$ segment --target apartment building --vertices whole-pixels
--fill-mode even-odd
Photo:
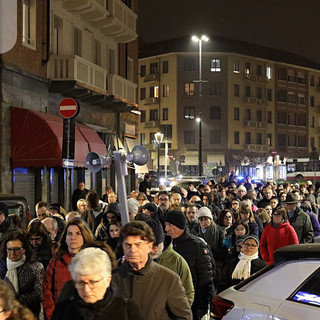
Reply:
[[[71,187],[75,190],[78,181],[85,181],[87,188],[103,193],[107,184],[115,185],[115,173],[112,165],[110,170],[103,170],[97,174],[92,174],[86,169],[85,156],[90,150],[105,155],[108,149],[117,149],[128,143],[131,147],[136,143],[137,109],[137,87],[138,57],[136,1],[122,0],[53,0],[49,1],[29,0],[18,0],[18,31],[16,43],[12,50],[0,56],[1,110],[1,138],[2,154],[0,167],[1,181],[1,191],[26,195],[32,207],[39,200],[64,204],[65,174],[62,159],[62,136],[63,120],[59,113],[59,105],[63,98],[68,97],[76,99],[80,106],[80,111],[76,119],[74,166],[71,177]],[[135,183],[135,170],[129,170],[130,174],[128,184],[130,189]]]
[[[202,98],[199,97],[199,53],[189,37],[185,37],[143,47],[139,63],[140,72],[139,85],[139,106],[141,113],[139,128],[140,142],[145,142],[151,151],[153,168],[157,168],[157,145],[153,134],[158,131],[164,133],[164,138],[168,143],[168,151],[166,156],[164,150],[164,142],[160,146],[160,166],[164,166],[165,158],[172,172],[186,174],[198,174],[200,125],[196,120],[201,114],[203,173],[210,176],[235,170],[240,174],[258,175],[265,178],[266,171],[270,165],[270,156],[277,160],[272,166],[278,179],[280,170],[275,170],[274,166],[285,165],[285,157],[307,157],[313,147],[320,148],[317,133],[319,129],[319,116],[316,111],[320,96],[317,82],[320,74],[319,67],[314,63],[291,54],[223,38],[212,37],[209,43],[203,44],[202,61]]]

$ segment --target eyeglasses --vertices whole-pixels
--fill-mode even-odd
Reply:
[[[76,288],[79,289],[84,289],[85,285],[88,285],[90,289],[91,289],[95,288],[98,284],[99,283],[103,280],[104,280],[107,278],[103,278],[99,280],[94,281],[96,280],[82,281],[74,281],[75,285]]]
[[[259,246],[255,244],[250,244],[244,243],[243,245],[249,248],[252,247],[250,248],[255,248]]]
[[[6,249],[8,253],[13,253],[14,251],[14,253],[19,251],[23,248],[22,247],[18,248],[17,247],[15,248],[8,248]]]

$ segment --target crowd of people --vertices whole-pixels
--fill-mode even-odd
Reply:
[[[240,183],[231,176],[227,180],[224,176],[217,181],[210,180],[196,186],[190,182],[187,189],[174,186],[169,192],[165,186],[159,186],[159,193],[150,196],[150,176],[146,175],[138,190],[133,190],[128,197],[127,204],[130,222],[123,226],[116,192],[109,185],[101,198],[95,190],[87,190],[81,181],[72,196],[72,211],[68,213],[57,203],[38,202],[35,208],[36,218],[25,228],[16,216],[9,215],[6,203],[0,203],[0,277],[0,291],[7,290],[6,297],[1,297],[3,319],[19,319],[18,314],[25,313],[24,319],[143,319],[201,319],[208,314],[212,297],[221,291],[245,279],[262,268],[273,263],[273,255],[276,250],[287,245],[317,241],[320,234],[318,211],[320,185],[314,185],[310,182],[298,184],[254,184],[249,175]]]

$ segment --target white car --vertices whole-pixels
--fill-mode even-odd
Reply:
[[[237,320],[314,320],[320,319],[320,244],[309,244],[292,245],[279,249],[274,256],[274,264],[261,270],[249,278],[234,286],[226,290],[214,297],[211,312],[212,319]]]

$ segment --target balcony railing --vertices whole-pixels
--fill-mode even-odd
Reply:
[[[145,74],[144,81],[145,82],[152,82],[159,81],[159,74],[147,74],[146,76]]]
[[[148,105],[159,104],[159,98],[155,97],[152,97],[144,99],[144,105]]]
[[[246,120],[244,123],[245,128],[246,127],[257,128],[266,128],[266,126],[267,126],[265,122],[259,121]]]
[[[106,70],[83,58],[78,56],[56,55],[51,55],[48,66],[48,79],[55,81],[64,81],[73,80],[77,81],[82,82],[91,86],[102,90],[107,92],[106,82],[107,74]]]
[[[160,122],[158,121],[147,121],[144,123],[144,127],[147,128],[154,128],[159,127]]]
[[[114,74],[108,74],[108,84],[107,86],[108,92],[112,94],[118,98],[124,99],[131,102],[136,103],[136,91],[137,85],[134,83],[118,75]]]
[[[247,144],[246,143],[245,148],[247,151],[264,152],[268,151],[268,147],[266,145],[252,144]]]

